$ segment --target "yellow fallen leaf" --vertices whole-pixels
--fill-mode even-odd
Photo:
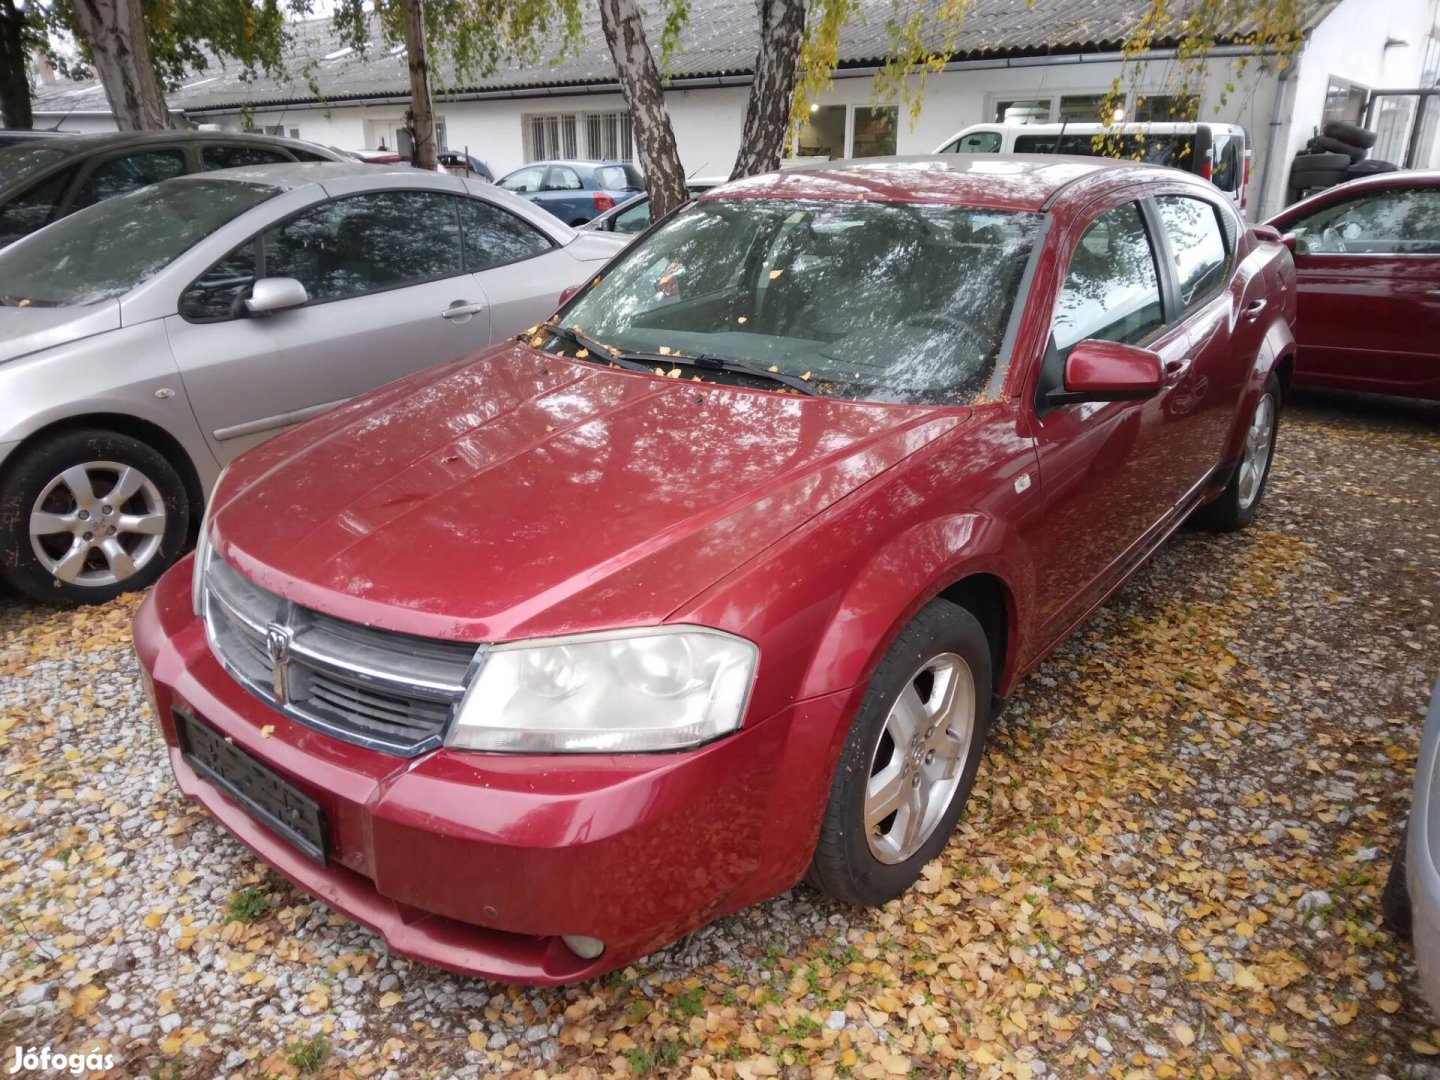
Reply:
[[[1194,1042],[1196,1037],[1194,1030],[1188,1025],[1183,1023],[1177,1023],[1173,1029],[1173,1033],[1182,1046],[1187,1047],[1191,1046]]]
[[[267,739],[271,737],[276,727],[270,723],[262,727],[260,733],[261,737]]]
[[[390,991],[382,995],[379,1001],[379,1006],[383,1009],[387,1009],[391,1008],[403,1000],[403,995],[394,991]]]
[[[487,1038],[483,1032],[475,1031],[468,1034],[467,1041],[471,1048],[477,1051],[483,1051],[487,1049]]]
[[[1440,1053],[1440,1047],[1425,1040],[1417,1039],[1413,1039],[1410,1044],[1411,1048],[1416,1052],[1428,1056],[1434,1056]]]

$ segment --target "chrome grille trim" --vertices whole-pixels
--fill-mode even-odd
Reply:
[[[204,610],[207,640],[214,656],[239,683],[270,707],[307,726],[351,743],[410,758],[439,746],[483,650],[483,646],[414,637],[347,622],[295,605],[243,578],[213,553],[204,571]],[[282,655],[284,666],[278,677],[271,656]]]

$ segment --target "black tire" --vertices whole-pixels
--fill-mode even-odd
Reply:
[[[1355,124],[1343,121],[1330,121],[1324,125],[1323,136],[1338,140],[1368,150],[1374,146],[1378,138],[1377,133]]]
[[[1332,152],[1300,153],[1292,160],[1291,173],[1334,170],[1343,170],[1353,164],[1348,154]]]
[[[1353,164],[1346,170],[1348,177],[1355,178],[1392,172],[1399,170],[1399,166],[1391,162],[1374,159],[1368,159]]]
[[[880,906],[902,893],[917,880],[924,866],[943,850],[967,802],[982,756],[992,710],[992,661],[986,633],[976,617],[961,606],[937,598],[925,606],[903,630],[874,673],[839,759],[807,881],[822,892],[856,906]],[[897,770],[897,790],[907,791],[906,777],[935,767],[935,753],[925,753],[937,725],[921,735],[928,740],[907,751],[890,737],[887,721],[901,694],[915,684],[923,702],[924,667],[929,661],[946,656],[958,657],[968,670],[973,697],[973,716],[968,745],[951,760],[956,763],[954,783],[944,807],[921,813],[920,819],[931,822],[912,855],[885,862],[872,849],[871,830],[865,826],[865,798],[873,770]],[[899,827],[898,809],[876,825],[878,829]],[[963,673],[955,684],[963,691]]]
[[[1400,937],[1409,939],[1412,932],[1413,914],[1408,889],[1406,862],[1408,839],[1408,820],[1400,837],[1398,849],[1394,855],[1381,898],[1381,909],[1384,922]]]
[[[1336,138],[1321,135],[1312,139],[1308,145],[1312,153],[1335,153],[1345,155],[1351,163],[1358,162],[1366,156],[1367,149]]]
[[[1241,450],[1246,456],[1236,468],[1225,488],[1217,498],[1197,510],[1192,517],[1193,524],[1217,532],[1230,532],[1242,530],[1251,523],[1262,499],[1274,457],[1274,451],[1283,401],[1281,386],[1273,372],[1268,378],[1264,389],[1251,414],[1253,420],[1264,401],[1269,400],[1271,408],[1268,440],[1262,468],[1252,491],[1245,477],[1248,454],[1248,433],[1250,429],[1247,424],[1247,448]]]
[[[1349,177],[1348,166],[1343,168],[1334,168],[1307,170],[1291,170],[1288,186],[1292,191],[1301,191],[1328,188],[1347,181]]]
[[[0,578],[24,597],[66,607],[107,601],[125,592],[143,589],[155,581],[182,553],[189,530],[190,507],[185,485],[175,468],[155,449],[136,439],[109,431],[81,430],[57,435],[21,452],[6,471],[0,491]],[[31,541],[32,513],[38,509],[50,515],[57,530]],[[41,560],[36,543],[58,567],[70,553],[76,561],[68,565],[74,579],[64,580]],[[105,500],[123,481],[127,494],[118,505]],[[89,487],[89,497],[77,496],[72,484]],[[83,468],[74,482],[64,480],[62,474]],[[69,530],[57,527],[63,520],[71,523]]]

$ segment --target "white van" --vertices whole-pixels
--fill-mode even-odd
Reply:
[[[1094,139],[1098,134],[1119,138],[1119,156],[1175,167],[1200,175],[1222,190],[1241,208],[1245,206],[1250,167],[1250,150],[1246,131],[1238,125],[1202,122],[1157,122],[1108,125],[1097,123],[1036,124],[993,123],[968,126],[941,144],[933,153],[1029,153],[1095,156]]]

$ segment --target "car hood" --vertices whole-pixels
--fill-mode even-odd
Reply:
[[[121,324],[119,301],[109,301],[83,307],[0,307],[0,363],[119,328]]]
[[[510,343],[360,398],[239,458],[217,492],[211,535],[218,553],[253,581],[306,607],[397,632],[488,642],[657,622],[791,531],[968,418],[968,410],[862,404],[654,377],[565,360]]]

